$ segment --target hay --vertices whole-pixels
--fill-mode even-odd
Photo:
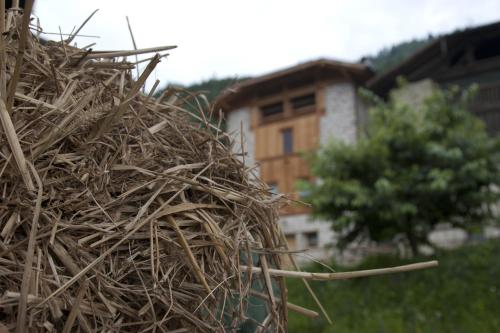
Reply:
[[[95,12],[67,40],[43,42],[29,31],[32,0],[27,0],[24,16],[15,8],[0,16],[0,239],[0,331],[40,332],[236,332],[243,327],[260,332],[286,332],[288,309],[314,319],[318,313],[287,302],[284,277],[301,278],[327,321],[331,320],[306,280],[337,280],[429,268],[437,265],[436,261],[390,268],[338,273],[300,273],[278,224],[278,209],[281,199],[271,194],[264,183],[257,179],[233,151],[231,138],[211,123],[203,110],[209,109],[188,93],[168,88],[158,97],[153,97],[158,81],[147,95],[140,91],[149,76],[165,54],[155,54],[135,81],[131,72],[139,62],[127,62],[126,56],[171,50],[173,45],[127,51],[94,51],[88,47],[77,48],[69,44]],[[286,255],[297,271],[282,270],[281,255]],[[257,303],[258,314],[248,315],[250,303]],[[0,13],[4,13],[4,1],[0,0]]]
[[[231,151],[231,140],[202,116],[196,122],[186,108],[187,99],[171,88],[157,98],[139,91],[163,55],[155,54],[136,82],[132,78],[133,64],[122,58],[142,53],[167,51],[172,46],[130,51],[94,51],[89,48],[80,49],[69,45],[74,36],[60,42],[42,42],[28,30],[29,9],[26,16],[12,9],[0,24],[1,41],[0,50],[0,180],[0,321],[14,332],[206,332],[235,330],[244,322],[250,293],[261,299],[267,315],[257,326],[259,331],[286,332],[286,295],[283,279],[266,273],[268,268],[281,269],[279,249],[286,249],[279,226],[276,200]],[[318,314],[289,304],[291,309],[313,317]],[[259,274],[252,274],[252,268],[259,261]],[[261,286],[261,291],[252,290],[252,286]]]

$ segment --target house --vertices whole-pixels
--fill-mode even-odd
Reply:
[[[297,181],[313,181],[307,162],[303,159],[303,154],[314,150],[332,138],[355,143],[359,130],[366,118],[363,106],[357,95],[357,89],[373,75],[371,70],[363,64],[321,59],[305,63],[241,82],[227,90],[219,97],[217,104],[225,113],[228,133],[235,133],[236,146],[248,166],[258,165],[256,171],[265,182],[277,192],[286,194],[291,199],[300,200],[301,196],[296,187]],[[330,256],[332,250],[327,246],[335,239],[329,223],[311,220],[310,209],[303,205],[292,205],[282,208],[281,215],[281,223],[289,244],[295,250],[309,249],[307,253],[317,258],[325,258]]]
[[[456,86],[465,89],[474,84],[478,84],[478,92],[469,107],[470,111],[477,116],[484,122],[487,132],[494,137],[500,135],[500,22],[489,24],[451,33],[437,38],[392,69],[381,73],[366,82],[366,87],[385,99],[391,95],[398,100],[413,105],[417,105],[430,95],[434,87],[446,88],[452,86]],[[440,225],[428,236],[431,242],[442,247],[455,247],[464,243],[469,238],[463,230],[445,225]],[[488,226],[479,237],[484,238],[500,238],[500,228]],[[398,77],[402,77],[409,83],[402,88],[398,88]]]
[[[433,86],[446,87],[457,85],[462,88],[466,88],[475,82],[479,89],[475,99],[470,106],[470,110],[485,122],[487,131],[492,135],[500,135],[500,22],[498,22],[447,34],[435,39],[429,44],[395,67],[372,78],[366,84],[368,89],[385,98],[397,87],[397,77],[404,77],[410,84],[403,89],[395,90],[399,97],[413,104],[421,102],[430,92]]]
[[[399,99],[416,106],[429,96],[434,87],[448,87],[454,85],[465,88],[476,82],[479,87],[478,94],[469,109],[485,122],[487,131],[494,136],[500,134],[500,22],[450,33],[435,39],[407,59],[391,69],[375,76],[369,67],[364,64],[322,59],[308,62],[241,82],[227,90],[217,99],[217,105],[225,112],[228,133],[235,133],[236,147],[249,167],[256,165],[256,171],[265,182],[277,192],[286,194],[291,199],[300,200],[301,195],[296,186],[297,181],[315,181],[302,154],[313,151],[332,138],[354,143],[367,120],[367,113],[357,94],[357,89],[363,85],[385,99],[392,93]],[[282,226],[291,247],[296,250],[309,249],[306,253],[318,258],[325,258],[332,255],[332,249],[328,245],[336,240],[329,223],[311,219],[309,207],[301,205],[291,205],[281,210]],[[464,238],[462,230],[452,230],[447,227],[432,233],[437,243],[448,245],[463,242]],[[404,77],[409,83],[403,88],[398,88],[398,77]],[[490,237],[490,231],[484,235]]]

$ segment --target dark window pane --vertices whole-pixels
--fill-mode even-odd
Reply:
[[[495,38],[486,39],[481,42],[476,48],[474,53],[476,59],[479,60],[500,56],[500,37],[493,37]]]
[[[291,128],[287,128],[289,129],[285,129],[282,131],[283,143],[283,153],[285,154],[289,154],[293,153],[293,132]]]
[[[314,106],[316,102],[315,99],[315,94],[313,93],[311,94],[305,95],[297,97],[291,99],[291,104],[293,109],[296,110],[308,107],[310,107]]]
[[[266,105],[261,107],[261,113],[263,118],[274,116],[283,113],[283,103],[281,102],[277,103],[271,104],[270,105]]]
[[[309,197],[311,193],[310,194],[310,190],[304,189],[300,189],[300,187],[298,192],[300,200],[301,199],[305,199]],[[303,177],[298,179],[298,181],[301,183],[310,183],[310,179],[307,177]]]
[[[272,194],[277,194],[275,195],[279,194],[279,192],[277,183],[273,182],[268,182],[269,190]]]
[[[317,232],[308,232],[304,234],[307,244],[308,247],[318,247],[319,243],[318,234]]]

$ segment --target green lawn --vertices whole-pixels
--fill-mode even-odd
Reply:
[[[439,259],[440,266],[428,270],[359,279],[347,281],[323,282],[313,282],[313,287],[334,322],[331,326],[322,318],[312,320],[292,312],[289,317],[289,329],[290,333],[320,332],[405,333],[417,332],[428,333],[438,332],[463,333],[500,332],[500,241],[492,241],[481,245],[469,246],[453,251],[443,251],[430,258],[419,258],[410,261],[389,257],[371,257],[357,267],[345,268],[334,265],[335,270],[362,269],[399,265],[422,260]],[[300,280],[287,280],[290,302],[319,311]],[[306,268],[313,271],[325,271],[317,266]]]

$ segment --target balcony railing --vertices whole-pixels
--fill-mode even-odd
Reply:
[[[480,86],[476,96],[469,107],[471,111],[481,119],[485,124],[487,130],[490,135],[500,135],[500,82],[497,82],[489,84],[484,84]]]

